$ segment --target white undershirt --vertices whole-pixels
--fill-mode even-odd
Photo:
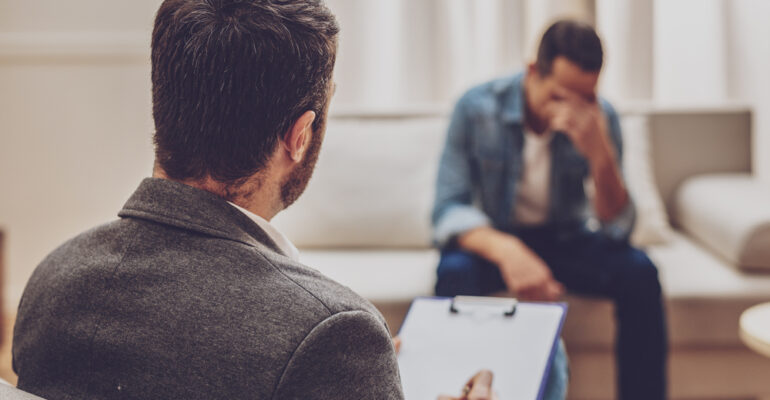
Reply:
[[[553,136],[551,132],[539,135],[526,128],[524,134],[524,145],[522,151],[522,171],[521,178],[517,184],[514,212],[514,224],[522,226],[535,226],[544,224],[548,217],[550,189],[551,159],[550,144]]]
[[[299,251],[288,238],[263,218],[231,202],[227,202],[254,221],[275,243],[277,246],[286,256],[295,261],[299,261]]]

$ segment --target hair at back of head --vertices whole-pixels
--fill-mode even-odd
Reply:
[[[321,0],[164,0],[157,13],[152,40],[153,113],[156,131],[154,135],[157,163],[170,178],[179,180],[209,178],[227,183],[236,183],[256,173],[266,165],[279,139],[305,111],[316,111],[315,129],[321,126],[336,57],[338,28],[335,18]]]
[[[576,64],[584,71],[595,72],[601,69],[603,62],[603,53],[601,41],[593,27],[586,23],[574,20],[559,20],[551,25],[544,33],[537,52],[536,67],[539,74],[545,76],[551,73],[553,62],[557,57],[562,56]]]

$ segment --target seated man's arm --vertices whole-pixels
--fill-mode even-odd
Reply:
[[[286,366],[273,397],[277,399],[357,399],[361,398],[394,399],[403,399],[403,396],[395,351],[390,337],[382,322],[369,313],[362,311],[349,311],[332,315],[316,325],[299,345]]]
[[[541,259],[516,237],[494,229],[488,216],[473,204],[474,182],[479,180],[474,175],[474,168],[470,151],[474,126],[469,107],[469,95],[465,95],[457,104],[452,116],[439,168],[436,189],[436,196],[432,218],[434,230],[434,240],[438,246],[443,248],[455,244],[488,260],[500,268],[504,280],[508,289],[514,292],[523,299],[544,300],[554,300],[563,293],[563,288],[553,279],[549,269]]]
[[[494,264],[500,269],[501,275],[508,289],[516,294],[520,299],[527,300],[552,301],[558,299],[564,292],[564,287],[554,279],[550,270],[542,259],[523,242],[513,235],[487,227],[480,227],[471,230],[459,236],[457,242],[460,247],[478,255]]]
[[[566,134],[580,153],[586,158],[590,167],[590,176],[595,188],[595,194],[592,201],[594,210],[601,223],[603,231],[610,237],[617,240],[627,240],[634,222],[634,207],[626,189],[622,173],[622,141],[619,122],[615,111],[608,102],[587,101],[574,93],[564,90],[561,94],[563,100],[551,104],[549,129]]]
[[[473,204],[474,182],[474,174],[470,151],[473,123],[469,110],[469,96],[467,95],[459,100],[452,115],[445,143],[440,162],[436,184],[435,198],[432,219],[435,243],[440,247],[444,247],[448,245],[461,234],[475,228],[483,226],[490,226],[491,222],[487,215]]]
[[[617,240],[627,240],[630,235],[634,225],[636,216],[635,206],[627,190],[623,173],[623,145],[621,129],[618,116],[613,107],[608,102],[603,102],[602,107],[607,119],[608,131],[615,157],[611,168],[596,166],[596,172],[593,177],[597,191],[594,205],[601,223],[602,231],[610,237]],[[604,181],[614,181],[618,184],[599,184]],[[603,188],[606,193],[600,192]]]

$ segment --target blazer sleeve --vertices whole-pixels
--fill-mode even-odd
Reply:
[[[400,377],[392,340],[383,323],[370,313],[363,311],[348,311],[335,314],[327,318],[313,328],[299,345],[290,359],[279,381],[273,399],[403,399]]]

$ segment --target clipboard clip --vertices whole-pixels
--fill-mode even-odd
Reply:
[[[514,298],[486,297],[466,296],[456,296],[451,300],[449,311],[453,314],[457,314],[460,312],[458,308],[459,305],[464,304],[476,306],[483,306],[504,307],[503,315],[506,317],[513,317],[516,311],[518,300]]]

